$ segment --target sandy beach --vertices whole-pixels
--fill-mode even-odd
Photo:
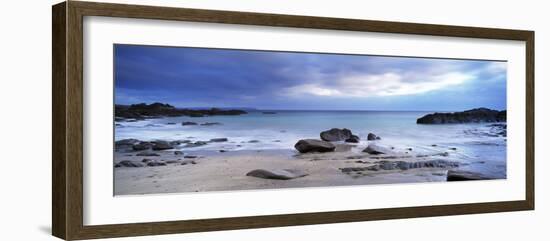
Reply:
[[[144,157],[129,153],[116,152],[115,162],[126,160],[144,164],[144,167],[123,167],[115,168],[115,195],[192,192],[286,188],[357,185],[389,183],[423,182],[446,181],[447,168],[411,168],[406,170],[399,168],[391,170],[366,170],[365,168],[375,166],[382,162],[397,162],[401,161],[412,163],[448,159],[446,152],[418,155],[411,151],[396,152],[391,155],[373,155],[360,152],[365,146],[357,145],[339,144],[335,152],[325,153],[311,153],[301,154],[290,151],[241,151],[218,153],[202,156],[196,156],[175,155],[173,151],[160,151],[154,152],[160,156]],[[300,170],[308,175],[290,180],[267,179],[245,175],[254,169],[277,170],[283,169]],[[146,162],[162,162],[166,166],[147,166]]]

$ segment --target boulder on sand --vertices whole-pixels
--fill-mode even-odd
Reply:
[[[375,134],[371,133],[369,133],[367,137],[367,140],[380,140],[381,138]]]
[[[370,144],[362,151],[373,155],[384,154],[390,154],[392,151],[384,147],[379,146],[374,144]]]
[[[341,129],[336,128],[332,128],[332,129],[325,131],[324,131],[320,133],[320,138],[325,141],[344,141],[348,139],[352,136],[352,134],[351,130],[345,128]]]
[[[300,152],[302,153],[315,152],[330,152],[335,150],[336,146],[329,142],[320,140],[312,139],[302,139],[297,142],[294,147]]]
[[[173,147],[169,142],[165,141],[155,141],[152,147],[153,150],[162,150],[173,149]]]
[[[357,135],[351,135],[350,138],[346,139],[345,142],[352,143],[359,143],[360,139]]]
[[[256,169],[251,171],[246,174],[247,176],[251,176],[259,178],[270,179],[287,180],[302,177],[309,175],[308,174],[302,171],[294,169],[272,169],[268,170],[264,169]]]
[[[458,181],[479,180],[486,180],[495,179],[495,178],[485,175],[484,174],[475,172],[458,170],[449,170],[447,173],[447,181]]]

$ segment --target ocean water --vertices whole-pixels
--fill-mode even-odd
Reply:
[[[259,111],[237,116],[213,116],[193,118],[189,117],[170,117],[144,120],[135,122],[117,122],[115,129],[115,140],[130,138],[142,140],[178,140],[207,141],[214,138],[228,138],[229,142],[217,143],[210,143],[204,146],[190,148],[178,147],[187,152],[212,151],[223,149],[234,151],[270,150],[280,150],[295,154],[294,145],[299,139],[314,138],[318,139],[320,132],[333,128],[347,128],[362,139],[358,146],[368,146],[367,135],[371,132],[381,137],[381,141],[375,141],[380,145],[396,147],[397,151],[412,148],[416,154],[427,154],[447,151],[451,154],[448,158],[469,164],[463,168],[505,178],[506,174],[506,137],[486,135],[492,131],[489,123],[430,125],[422,125],[416,124],[416,119],[426,114],[435,112],[391,111],[287,111],[275,110],[276,114],[265,114]],[[181,122],[190,121],[198,123],[213,122],[218,122],[222,125],[204,126],[196,125],[182,126]],[[455,147],[457,151],[448,151]],[[177,123],[171,126],[167,123]],[[254,140],[258,142],[248,143]]]

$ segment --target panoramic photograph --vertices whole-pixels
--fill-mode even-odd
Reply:
[[[507,139],[506,106],[507,61],[477,60],[297,52],[114,44],[114,148],[113,153],[114,195],[125,195],[325,187],[414,183],[421,185],[431,182],[476,181],[507,179],[506,143]]]

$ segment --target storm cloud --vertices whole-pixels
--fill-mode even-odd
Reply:
[[[130,104],[140,102],[165,102],[181,107],[247,107],[263,109],[313,109],[402,110],[458,110],[479,107],[506,109],[506,62],[494,61],[375,56],[242,50],[124,45],[114,45],[115,71],[115,102],[119,104]]]

